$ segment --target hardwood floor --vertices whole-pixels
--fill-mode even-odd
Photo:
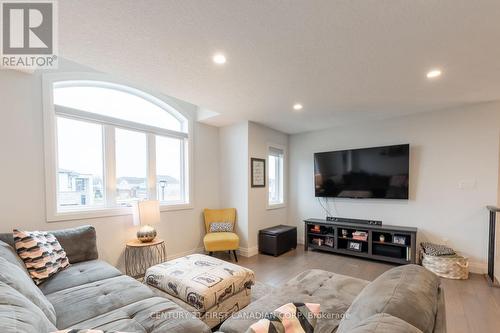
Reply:
[[[238,264],[250,268],[255,272],[258,281],[277,287],[281,285],[300,272],[314,268],[321,269],[368,280],[372,280],[395,265],[344,256],[313,251],[304,252],[301,245],[297,249],[276,257],[259,254],[250,258],[240,257]],[[470,274],[470,278],[466,280],[456,280],[442,279],[446,303],[447,331],[451,333],[480,332],[500,332],[500,288],[490,288],[482,275]],[[231,260],[227,254],[220,254],[221,258]]]

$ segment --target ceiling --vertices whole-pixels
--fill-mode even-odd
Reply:
[[[459,105],[500,99],[500,1],[466,0],[342,0],[288,0],[146,0],[59,1],[59,52],[61,56],[87,66],[128,79],[164,93],[190,102],[219,115],[208,118],[204,121],[219,126],[240,120],[251,120],[288,133],[294,133],[451,107]],[[442,69],[443,77],[430,82],[424,74],[435,67]],[[227,55],[227,63],[220,67],[210,60],[216,51]],[[300,112],[293,112],[292,104],[301,102],[305,108]]]

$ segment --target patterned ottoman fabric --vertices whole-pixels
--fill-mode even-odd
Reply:
[[[194,254],[170,261],[151,267],[146,271],[145,278],[146,283],[182,300],[195,308],[200,312],[204,312],[216,305],[221,303],[230,297],[245,289],[250,289],[256,280],[253,271],[237,265],[212,257],[200,254]]]

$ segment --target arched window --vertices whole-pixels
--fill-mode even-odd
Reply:
[[[53,135],[46,136],[46,143],[53,149],[48,149],[48,206],[48,220],[56,220],[86,216],[103,216],[126,212],[133,201],[147,199],[159,199],[163,208],[189,205],[189,121],[181,112],[161,99],[145,92],[129,86],[101,80],[50,80],[44,97],[50,102],[46,106],[45,118],[46,130]]]

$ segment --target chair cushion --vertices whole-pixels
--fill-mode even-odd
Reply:
[[[115,310],[79,323],[73,326],[75,328],[91,328],[100,330],[145,333],[212,333],[209,327],[190,313],[184,310],[172,302],[162,297],[154,297],[132,303]]]
[[[397,267],[385,272],[372,282],[358,295],[349,308],[344,319],[340,323],[338,333],[350,332],[361,321],[376,314],[385,313],[401,319],[407,322],[425,333],[430,333],[433,331],[438,303],[439,281],[438,277],[421,266],[413,265],[404,265],[406,266]]]
[[[68,266],[69,262],[64,251],[55,236],[47,232],[31,231],[25,231],[13,230],[16,251],[24,262],[28,271],[34,282],[38,285]]]
[[[54,308],[28,275],[16,265],[15,265],[0,257],[0,281],[8,285],[23,295],[41,310],[48,319],[54,324],[56,323],[56,314]]]
[[[216,232],[214,233],[209,233],[204,236],[204,244],[206,251],[220,251],[235,250],[239,248],[239,238],[237,234],[228,232]]]
[[[106,262],[98,260],[91,260],[89,261],[81,262],[70,266],[63,271],[54,276],[39,286],[42,292],[47,295],[61,290],[114,277],[122,275],[120,271]]]
[[[124,275],[81,285],[46,295],[53,305],[57,315],[57,328],[67,328],[78,323],[117,309],[129,304],[155,296],[149,288],[128,276]]]
[[[49,320],[41,310],[24,296],[16,290],[0,280],[0,320],[1,332],[9,333],[14,332],[33,333],[52,332],[58,330]]]

